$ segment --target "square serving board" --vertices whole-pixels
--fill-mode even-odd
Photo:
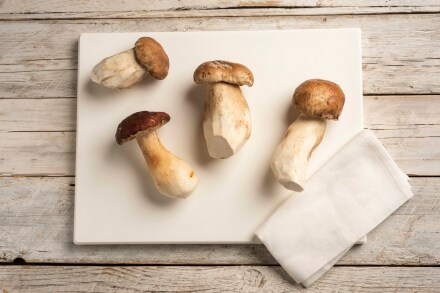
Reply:
[[[271,157],[289,125],[298,115],[291,105],[293,91],[300,83],[311,78],[327,79],[338,83],[347,97],[339,122],[329,121],[323,141],[313,154],[308,165],[308,176],[312,175],[338,150],[363,128],[361,58],[360,29],[328,29],[322,30],[172,32],[108,33],[86,33],[81,35],[79,47],[77,135],[74,243],[79,244],[105,244],[188,243],[257,243],[254,231],[291,193],[276,182],[270,168]],[[226,60],[244,64],[253,71],[255,82],[253,87],[242,86],[242,90],[250,108],[252,127],[251,137],[241,150],[232,157],[224,160],[212,159],[208,155],[202,128],[202,113],[205,87],[193,83],[193,72],[200,63],[210,60]],[[163,111],[170,114],[172,120],[158,131],[162,143],[171,151],[191,164],[199,175],[199,185],[195,192],[185,200],[169,199],[159,194],[154,186],[136,140],[120,146],[115,143],[116,126],[127,116],[140,110]],[[90,73],[93,67],[104,58],[133,47],[136,40],[142,36],[150,36],[162,44],[170,59],[170,72],[165,80],[157,81],[149,77],[127,90],[111,90],[91,82]]]

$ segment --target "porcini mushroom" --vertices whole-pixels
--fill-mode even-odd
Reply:
[[[288,189],[295,191],[303,191],[306,179],[306,170],[309,159],[316,147],[321,143],[326,127],[326,119],[338,120],[344,105],[345,100],[345,96],[342,90],[337,84],[330,81],[316,79],[312,79],[304,82],[296,88],[293,97],[293,104],[301,113],[298,119],[296,120],[288,127],[287,132],[281,142],[276,149],[273,157],[271,166],[274,174],[279,183]]]
[[[252,86],[254,81],[253,73],[245,66],[240,64],[224,61],[210,61],[202,64],[194,71],[194,81],[198,84],[207,84],[207,92],[204,103],[203,129],[209,155],[214,158],[224,159],[229,157],[236,153],[246,142],[249,138],[251,133],[251,124],[249,107],[245,99],[239,86],[243,85]]]
[[[167,76],[169,68],[169,60],[167,55],[161,45],[155,39],[148,37],[141,37],[136,42],[134,48],[122,52],[104,59],[93,68],[91,76],[92,81],[112,89],[123,89],[128,88],[142,80],[147,72],[156,79],[162,80]]]
[[[115,137],[118,144],[120,145],[135,138],[137,141],[142,152],[155,185],[161,194],[174,198],[185,198],[194,191],[198,183],[198,178],[195,172],[190,165],[166,149],[159,140],[156,130],[170,121],[170,117],[167,113],[161,112],[155,112],[141,111],[133,114],[127,117],[118,125]]]

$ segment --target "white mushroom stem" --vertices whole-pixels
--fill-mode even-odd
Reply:
[[[185,198],[193,192],[198,183],[198,178],[195,172],[190,165],[169,151],[163,146],[158,137],[156,132],[152,131],[144,135],[140,135],[136,137],[149,169],[154,182],[160,193],[173,198]]]
[[[207,85],[207,94],[205,98],[205,104],[203,126],[205,139],[210,157],[223,159],[231,156],[237,152],[246,142],[249,138],[251,133],[251,124],[249,107],[238,85],[220,82]]]
[[[283,139],[276,149],[272,161],[271,167],[277,180],[287,189],[295,191],[303,191],[306,178],[307,165],[310,157],[315,148],[319,145],[322,140],[326,127],[326,123],[325,119],[307,117],[302,115],[290,125]]]
[[[92,81],[112,89],[121,89],[128,88],[140,81],[147,72],[136,60],[134,49],[130,49],[104,59],[93,68],[91,76]]]

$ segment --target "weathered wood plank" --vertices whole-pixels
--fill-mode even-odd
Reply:
[[[77,20],[20,22],[12,21],[3,22],[0,31],[3,40],[0,44],[0,75],[0,98],[76,97],[76,62],[78,37],[81,32],[122,32],[139,31],[140,26],[144,31],[172,31],[288,29],[358,27],[362,29],[363,58],[364,68],[364,94],[427,94],[440,93],[440,33],[440,19],[437,15],[423,14],[413,14],[388,16],[374,15],[350,16],[339,15],[322,17],[317,16],[234,17],[184,18],[121,20]]]
[[[353,0],[279,0],[273,1],[251,0],[240,0],[236,1],[228,0],[219,1],[211,0],[173,0],[169,1],[153,0],[138,0],[112,1],[98,0],[92,3],[86,0],[62,1],[44,0],[35,5],[33,1],[29,0],[4,0],[0,9],[0,13],[31,13],[46,12],[50,13],[69,12],[86,12],[95,11],[99,12],[114,11],[125,11],[142,9],[151,11],[170,10],[187,10],[208,9],[238,7],[260,7],[264,8],[277,7],[337,7],[387,7],[391,6],[396,7],[439,7],[440,5],[437,0],[421,0],[417,1],[407,0],[377,0],[373,1]]]
[[[225,7],[193,9],[188,9],[184,8],[180,9],[162,10],[139,10],[101,11],[67,12],[48,12],[20,13],[0,13],[0,17],[5,20],[39,20],[88,19],[129,19],[152,18],[164,19],[169,18],[211,17],[251,17],[262,16],[266,17],[271,16],[316,16],[339,15],[356,15],[379,14],[384,15],[397,14],[426,13],[424,14],[437,13],[440,9],[436,6],[378,6],[364,7],[360,6],[352,7],[348,6],[332,7],[285,7],[281,8],[263,7],[237,7]]]
[[[405,268],[397,267],[334,267],[321,279],[310,288],[306,289],[295,283],[280,266],[264,266],[200,267],[195,266],[161,267],[152,267],[134,266],[120,267],[114,266],[108,267],[66,266],[61,267],[45,266],[8,266],[0,268],[0,286],[4,292],[14,292],[18,291],[33,292],[144,292],[292,292],[422,292],[438,292],[440,288],[440,268],[436,267]]]
[[[147,264],[277,264],[263,245],[121,245],[105,246],[101,245],[77,246],[73,244],[73,214],[74,178],[0,178],[0,258],[0,262],[12,262],[16,257],[32,263],[104,263]],[[341,259],[339,264],[376,265],[440,265],[440,234],[437,229],[440,225],[440,178],[412,178],[411,182],[415,196],[378,227],[368,235],[368,242],[361,246],[357,246]]]
[[[47,175],[54,176],[61,175],[65,176],[74,175],[75,165],[75,137],[76,133],[66,132],[0,132],[0,176],[21,175]]]
[[[440,170],[440,97],[436,96],[409,96],[403,97],[395,96],[391,97],[383,96],[378,96],[374,97],[364,97],[364,115],[365,127],[373,130],[402,169],[407,171],[409,175],[426,174],[436,175]],[[396,140],[397,137],[406,137],[400,141]],[[424,155],[419,151],[426,152]],[[425,172],[430,169],[432,172]]]
[[[76,99],[68,99],[57,98],[53,99],[0,99],[0,138],[2,142],[0,146],[0,174],[9,175],[32,175],[36,174],[57,175],[74,175],[75,133],[57,133],[52,131],[74,131],[76,127]],[[365,127],[373,129],[402,169],[409,174],[416,175],[440,175],[440,119],[440,96],[368,96],[364,98],[365,114]]]
[[[436,0],[413,1],[388,1],[384,0],[376,1],[365,1],[329,0],[319,1],[315,0],[275,1],[261,1],[249,0],[231,1],[197,0],[161,1],[157,0],[153,1],[105,1],[101,0],[92,2],[83,0],[71,1],[39,1],[38,5],[34,5],[30,2],[25,0],[14,1],[10,0],[5,0],[0,7],[0,17],[4,19],[52,19],[75,18],[129,18],[152,17],[181,17],[216,16],[299,15],[358,14],[389,13],[436,12],[440,10],[439,4]]]
[[[0,72],[0,81],[2,85],[0,90],[1,98],[11,98],[16,97],[35,98],[76,97],[76,89],[77,69],[69,69],[67,70],[49,70],[33,71],[11,72]]]
[[[74,98],[56,98],[54,99],[0,99],[0,132],[5,131],[72,131],[76,129],[76,104],[77,100]]]
[[[366,127],[376,130],[387,131],[395,136],[408,132],[407,136],[411,137],[440,135],[438,126],[440,125],[440,96],[436,95],[425,96],[419,95],[411,95],[409,96],[364,96],[363,102],[364,108],[364,122]]]

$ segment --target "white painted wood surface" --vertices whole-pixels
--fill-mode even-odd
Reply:
[[[296,0],[292,1],[286,0],[264,1],[258,0],[221,1],[211,0],[174,0],[170,1],[152,0],[141,0],[115,1],[108,6],[108,1],[102,0],[90,2],[86,0],[66,1],[39,1],[37,5],[32,5],[30,0],[4,0],[0,10],[0,16],[6,19],[54,19],[77,18],[135,18],[146,17],[165,18],[169,17],[220,16],[254,16],[259,15],[263,16],[286,15],[320,15],[343,14],[406,13],[421,12],[425,13],[438,12],[440,4],[435,0],[412,1],[408,0],[384,0],[366,1],[358,0],[354,1],[346,0]]]
[[[6,41],[0,42],[0,84],[0,98],[45,98],[76,97],[76,62],[78,38],[81,32],[130,32],[142,30],[147,31],[238,30],[327,28],[358,27],[362,29],[363,78],[364,94],[440,94],[440,33],[440,17],[436,14],[398,14],[393,16],[373,15],[351,16],[347,15],[321,16],[240,17],[184,18],[148,19],[125,20],[117,19],[95,20],[4,21],[0,27],[0,33]]]
[[[362,28],[364,93],[369,96],[364,100],[366,126],[372,128],[402,168],[409,174],[432,177],[411,178],[416,196],[369,235],[368,242],[351,250],[338,265],[333,269],[308,292],[357,291],[440,292],[438,267],[440,262],[440,178],[440,117],[440,33],[439,1],[435,0],[410,1],[402,0],[353,1],[347,0],[241,1],[158,1],[74,1],[51,1],[3,0],[0,5],[0,164],[0,264],[7,264],[20,257],[29,262],[55,264],[51,266],[0,266],[0,287],[4,292],[27,291],[38,292],[71,291],[177,291],[238,292],[292,292],[298,289],[262,245],[201,245],[102,246],[76,247],[71,243],[74,170],[77,40],[80,32],[103,32],[148,30],[155,31],[228,30],[356,27]],[[62,263],[88,264],[109,264],[105,267],[64,267]],[[135,267],[117,266],[123,264],[160,264],[165,266],[156,267],[144,266]],[[228,266],[232,264],[259,265],[254,267]],[[204,265],[197,268],[186,264]]]
[[[240,292],[248,293],[263,292],[431,292],[437,292],[440,285],[440,268],[430,267],[409,268],[395,267],[335,267],[331,270],[318,282],[311,287],[307,289],[295,284],[285,272],[279,267],[243,266],[219,266],[215,267],[195,266],[165,267],[161,266],[142,267],[134,266],[119,267],[59,266],[33,266],[11,267],[0,267],[0,285],[4,292],[139,292]]]

